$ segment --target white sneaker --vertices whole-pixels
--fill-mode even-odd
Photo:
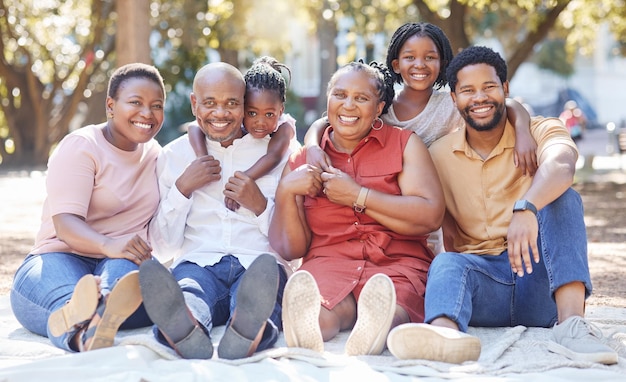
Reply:
[[[294,273],[288,280],[285,287],[283,297],[282,311],[283,329],[287,346],[290,347],[298,347],[310,349],[321,353],[324,349],[324,344],[319,323],[319,318],[321,306],[321,299],[319,290],[316,282],[313,276],[308,272],[303,269]]]
[[[400,359],[419,359],[435,361],[458,364],[468,361],[474,361],[478,360],[481,350],[481,344],[479,338],[470,335],[450,328],[440,327],[422,323],[410,323],[399,325],[390,331],[387,341],[387,345],[391,353],[396,357]]]
[[[384,349],[387,335],[391,326],[396,307],[396,295],[394,286],[392,280],[386,275],[379,273],[370,278],[363,288],[358,300],[357,309],[357,319],[353,329],[349,337],[346,342],[345,351],[346,355],[379,355]]]
[[[602,334],[599,328],[586,321],[581,316],[572,316],[561,323],[554,326],[552,330],[555,342],[548,342],[548,350],[574,360],[600,363],[605,364],[614,364],[618,362],[618,357],[617,352],[602,342]]]

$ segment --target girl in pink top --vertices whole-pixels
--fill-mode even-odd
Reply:
[[[64,137],[48,161],[47,196],[43,206],[41,226],[33,249],[16,272],[10,298],[13,312],[18,320],[26,329],[50,339],[55,346],[71,351],[81,351],[111,346],[118,328],[146,327],[150,322],[141,306],[137,271],[139,263],[152,257],[147,235],[148,224],[158,205],[159,197],[155,168],[160,146],[154,139],[163,124],[164,116],[165,89],[161,75],[153,66],[142,64],[129,64],[116,69],[109,82],[106,103],[107,122],[79,129]]]

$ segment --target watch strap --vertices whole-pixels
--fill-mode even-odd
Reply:
[[[369,189],[365,187],[361,187],[357,199],[353,204],[353,208],[355,212],[359,213],[363,213],[365,211],[366,207],[365,203],[369,190]]]

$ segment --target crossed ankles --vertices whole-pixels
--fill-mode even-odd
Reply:
[[[140,267],[140,281],[146,312],[167,342],[183,359],[212,359],[214,350],[210,335],[196,320],[187,307],[181,288],[168,269],[157,261],[151,260],[143,263]],[[261,340],[267,322],[275,307],[278,288],[278,266],[274,257],[268,254],[263,254],[256,259],[244,273],[237,291],[237,303],[232,317],[219,344],[217,351],[220,358],[227,359],[238,359],[251,356],[256,350]]]
[[[99,288],[95,277],[91,274],[83,276],[76,285],[72,296],[68,303],[51,314],[48,320],[49,333],[57,338],[63,334],[76,331],[71,341],[77,351],[86,351],[113,346],[115,336],[120,326],[141,304],[142,300],[139,288],[138,271],[134,271],[127,274],[116,282],[109,295],[104,298],[100,296]]]
[[[384,349],[386,337],[391,325],[395,311],[396,303],[396,297],[393,282],[385,274],[377,274],[368,281],[362,291],[357,305],[358,317],[345,346],[345,354],[350,355],[373,355],[380,354]],[[319,315],[321,307],[321,297],[315,280],[309,272],[302,270],[294,273],[289,279],[285,288],[283,300],[283,328],[287,346],[305,348],[319,352],[323,352],[324,344],[319,323]]]

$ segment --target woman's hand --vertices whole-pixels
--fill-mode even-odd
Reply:
[[[356,200],[361,187],[358,183],[347,174],[336,168],[330,167],[328,171],[323,172],[321,175],[323,182],[323,192],[330,201],[337,204],[349,206],[351,207]]]
[[[110,258],[117,258],[129,260],[138,265],[152,257],[152,247],[144,240],[140,236],[136,235],[129,239],[127,238],[112,239],[108,240],[103,249],[105,255]]]
[[[293,195],[306,195],[312,197],[319,195],[322,190],[322,170],[318,167],[308,164],[303,164],[284,176],[280,183],[281,192],[287,192]]]
[[[306,146],[306,155],[307,163],[316,167],[324,171],[328,171],[332,167],[330,159],[325,151],[322,150],[320,146],[312,145],[314,146]]]

